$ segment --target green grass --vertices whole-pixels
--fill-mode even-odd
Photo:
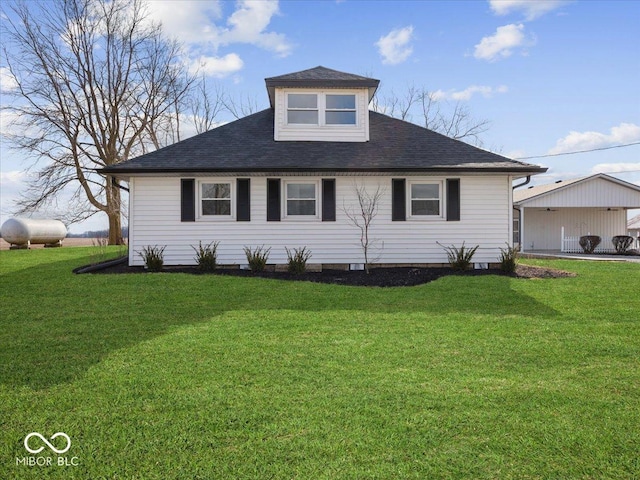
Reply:
[[[448,277],[419,287],[380,289],[221,276],[172,274],[72,275],[72,268],[91,262],[92,248],[0,252],[0,478],[219,479],[494,478],[625,479],[640,478],[640,264],[564,261],[526,261],[577,272],[577,278],[526,280],[498,276]],[[22,442],[29,432],[41,432],[46,438],[61,430],[70,436],[73,446],[64,456],[77,458],[78,466],[30,467],[16,464],[16,458],[28,456]],[[58,457],[46,448],[39,456]]]

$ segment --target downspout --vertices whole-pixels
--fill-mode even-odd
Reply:
[[[515,189],[526,185],[530,183],[531,179],[531,175],[527,175],[526,179],[523,183],[513,186],[512,189],[515,190]]]
[[[122,190],[126,191],[127,193],[131,192],[129,188],[125,187],[118,182],[115,177],[111,176],[112,184],[112,185],[117,187]],[[129,247],[130,243],[129,233],[130,231],[129,225],[128,224],[127,233],[127,248]],[[83,273],[85,272],[80,272]]]
[[[524,245],[522,241],[523,239],[522,235],[523,233],[523,220],[522,211],[520,207],[513,206],[513,209],[518,211],[518,220],[519,218],[518,227],[518,235],[520,251],[524,251]],[[512,190],[515,190],[517,188],[525,186],[530,183],[531,179],[531,175],[527,175],[525,181],[519,184],[512,187]]]

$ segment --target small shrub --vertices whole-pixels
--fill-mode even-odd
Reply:
[[[271,248],[264,249],[264,245],[257,247],[253,250],[249,247],[244,246],[244,251],[250,268],[252,272],[261,272],[265,269]]]
[[[514,273],[516,269],[517,265],[517,255],[519,251],[519,247],[512,247],[507,244],[507,248],[505,249],[500,248],[501,252],[499,259],[500,263],[500,268],[502,272],[509,273]]]
[[[601,243],[601,237],[593,235],[589,235],[585,236],[581,236],[579,240],[579,244],[583,249],[584,253],[591,254],[595,251],[596,247]]]
[[[297,274],[304,273],[306,269],[306,264],[311,256],[311,251],[306,249],[306,247],[298,248],[293,248],[293,254],[286,246],[285,248],[288,259],[288,270],[290,273]]]
[[[163,253],[166,247],[166,246],[161,247],[155,246],[146,246],[142,248],[142,252],[137,252],[143,259],[146,267],[149,271],[156,272],[162,271],[163,265]]]
[[[196,253],[195,259],[198,265],[198,269],[204,272],[211,272],[215,270],[217,266],[217,248],[220,242],[212,242],[204,246],[203,246],[201,240],[198,247],[191,246]]]
[[[465,247],[464,242],[460,248],[453,246],[443,246],[447,253],[448,258],[448,262],[454,270],[466,270],[470,268],[472,258],[479,246],[479,244],[472,248]]]
[[[624,254],[631,245],[633,241],[633,237],[625,235],[620,235],[612,237],[612,242],[615,248],[617,254]]]

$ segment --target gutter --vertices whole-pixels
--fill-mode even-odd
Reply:
[[[530,183],[531,179],[531,175],[527,175],[527,176],[524,182],[520,184],[518,184],[512,187],[513,190],[516,190],[515,189],[526,185]]]

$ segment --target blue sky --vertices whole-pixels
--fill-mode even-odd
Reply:
[[[151,18],[163,22],[166,32],[184,42],[184,61],[216,80],[231,95],[254,98],[261,108],[269,106],[263,78],[322,65],[326,67],[381,79],[381,94],[393,91],[401,95],[411,84],[435,92],[444,100],[465,102],[475,117],[490,120],[491,127],[483,136],[484,147],[515,158],[606,148],[640,142],[640,1],[532,1],[514,0],[492,1],[368,1],[364,0],[324,1],[156,1],[150,2]],[[535,184],[603,172],[640,185],[640,144],[586,153],[527,159],[550,168],[548,173],[535,177]],[[0,213],[2,222],[10,216],[12,200],[23,186],[25,164],[3,144],[0,153]],[[106,227],[106,218],[98,217],[70,229],[75,232]],[[0,69],[0,81],[3,91],[12,87],[11,79]],[[0,68],[5,66],[0,56]]]

